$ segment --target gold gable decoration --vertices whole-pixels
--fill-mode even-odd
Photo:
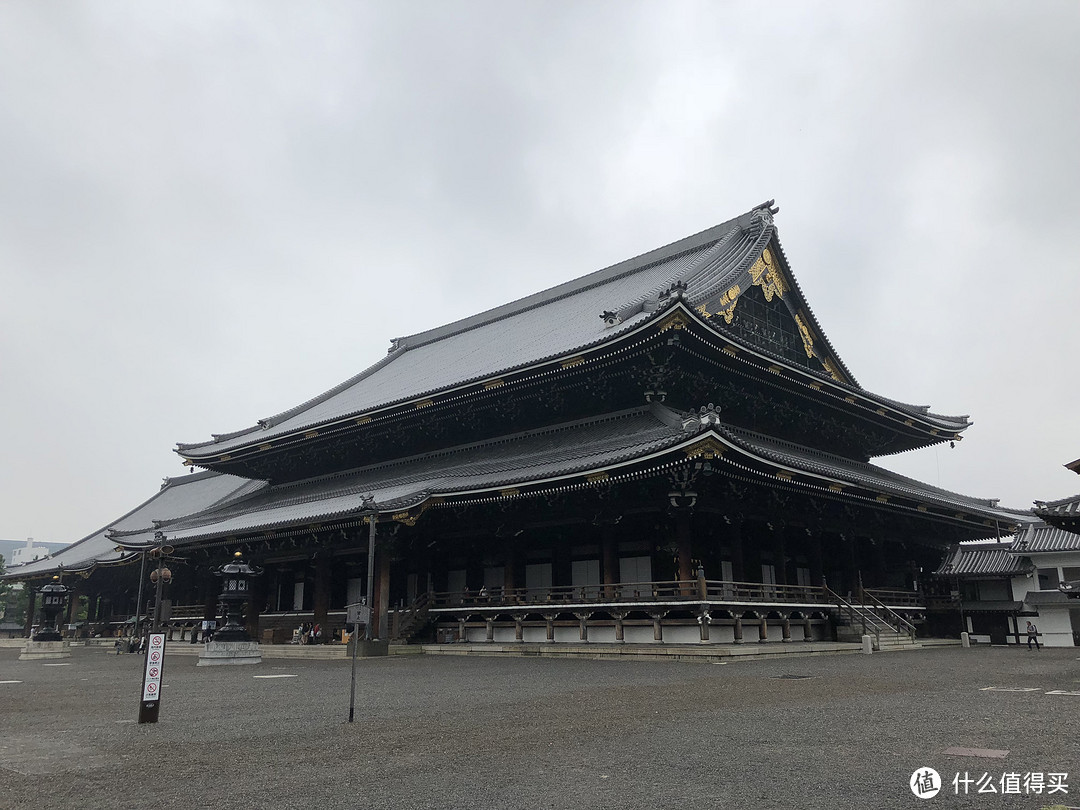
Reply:
[[[701,458],[709,460],[721,458],[727,449],[727,447],[712,437],[707,437],[699,441],[688,447],[684,448],[684,452],[688,459]]]
[[[730,325],[732,323],[737,300],[742,291],[740,285],[735,284],[724,293],[714,302],[710,301],[700,305],[695,309],[708,319],[715,315],[722,316],[725,323]],[[714,312],[709,313],[709,307],[712,303],[716,308]]]
[[[813,336],[802,317],[802,313],[797,313],[793,315],[802,339],[805,352],[808,358],[814,357]]]
[[[831,375],[834,380],[842,382],[843,380],[838,370],[832,360],[828,357],[824,357],[819,359],[820,361],[827,372]]]
[[[774,295],[782,299],[788,288],[780,270],[776,265],[770,249],[765,248],[761,256],[754,264],[749,271],[753,285],[761,287],[767,301],[771,302]]]

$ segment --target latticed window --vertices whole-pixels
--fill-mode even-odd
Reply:
[[[774,296],[772,301],[766,301],[760,287],[753,286],[742,294],[738,299],[730,329],[751,343],[774,353],[800,366],[820,370],[820,365],[807,356],[796,322],[779,296]]]

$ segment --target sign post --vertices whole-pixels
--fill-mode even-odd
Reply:
[[[142,695],[137,723],[157,723],[161,697],[163,665],[166,633],[156,632],[149,634],[142,688]]]

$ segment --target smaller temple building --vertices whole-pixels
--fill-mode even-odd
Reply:
[[[1039,630],[1041,642],[1048,646],[1080,646],[1080,495],[1049,502],[1036,501],[1034,512],[1039,522],[1026,524],[1016,534],[995,542],[964,543],[954,546],[934,575],[938,582],[936,607],[959,611],[962,627],[979,640],[991,643],[1021,643],[1028,620],[1032,621]],[[1064,466],[1080,473],[1080,459]]]

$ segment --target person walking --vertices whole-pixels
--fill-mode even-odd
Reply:
[[[1027,621],[1026,627],[1027,641],[1029,652],[1033,642],[1035,645],[1035,649],[1038,651],[1042,651],[1038,641],[1038,631],[1036,626],[1031,621]]]

